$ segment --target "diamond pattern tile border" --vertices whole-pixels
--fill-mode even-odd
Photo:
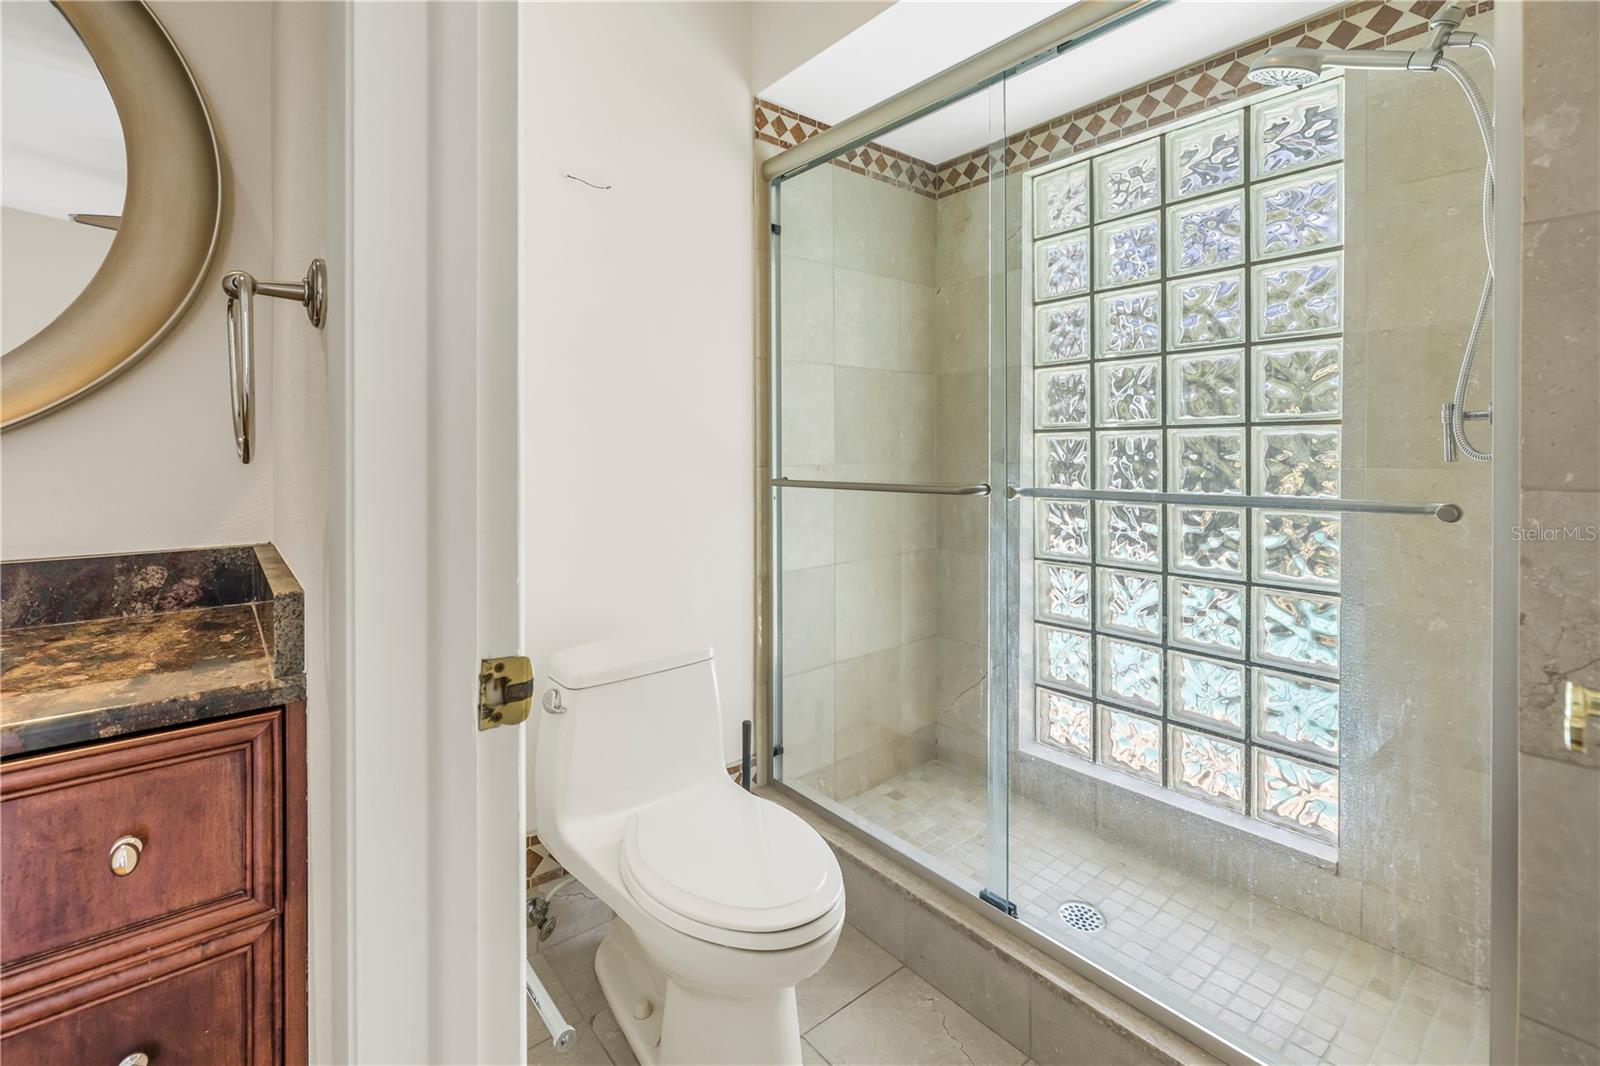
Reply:
[[[1426,32],[1428,20],[1444,0],[1362,0],[1208,58],[1185,69],[1057,117],[1009,137],[1001,150],[988,146],[935,165],[872,143],[831,161],[838,166],[936,199],[986,183],[993,174],[1021,171],[1261,90],[1245,77],[1251,60],[1274,45],[1368,49],[1388,47]],[[756,139],[790,148],[826,129],[829,125],[757,98],[754,109]],[[1492,10],[1494,0],[1481,0],[1469,8],[1469,16]]]

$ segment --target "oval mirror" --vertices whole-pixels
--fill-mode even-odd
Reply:
[[[221,165],[208,113],[183,59],[144,3],[9,0],[0,7],[0,264],[5,280],[0,299],[0,428],[7,429],[44,415],[108,382],[151,350],[174,325],[201,286],[221,230]]]

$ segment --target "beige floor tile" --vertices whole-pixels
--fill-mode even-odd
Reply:
[[[929,1066],[982,1064],[1015,1066],[1024,1060],[1023,1053],[999,1037],[919,977],[902,969],[810,1032],[806,1038],[830,1063],[860,1066],[887,1064],[894,1066]]]
[[[612,1061],[587,1022],[569,1020],[575,1029],[576,1041],[567,1050],[558,1052],[549,1037],[528,1049],[528,1066],[613,1066]]]
[[[571,999],[578,1017],[591,1018],[607,1007],[594,970],[595,953],[609,927],[607,922],[568,939],[539,953],[538,958],[548,961],[551,969]]]
[[[590,1023],[590,1027],[615,1066],[637,1066],[638,1061],[620,1028],[614,1015],[611,1010],[605,1009],[595,1016]]]
[[[848,923],[843,928],[837,945],[827,964],[816,974],[801,983],[796,990],[801,1032],[807,1032],[899,969],[899,962]]]

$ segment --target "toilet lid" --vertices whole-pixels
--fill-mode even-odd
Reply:
[[[769,933],[797,929],[831,912],[842,899],[842,879],[836,859],[821,837],[797,815],[775,804],[752,795],[730,781],[689,790],[659,801],[628,820],[623,835],[622,867],[630,887],[696,926],[747,933]]]

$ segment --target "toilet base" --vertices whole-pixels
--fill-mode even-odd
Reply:
[[[691,986],[661,972],[649,961],[632,929],[616,918],[596,953],[595,970],[602,992],[634,1054],[643,1066],[756,1066],[763,1063],[799,1066],[801,1060],[799,1027],[794,986],[764,989],[736,996]]]

